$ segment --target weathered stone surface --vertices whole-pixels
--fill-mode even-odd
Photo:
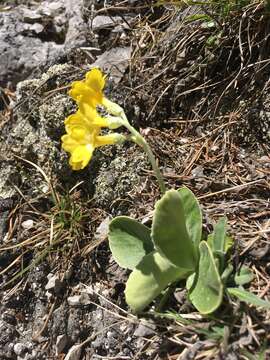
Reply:
[[[31,184],[32,190],[37,193],[46,185],[46,181],[36,168],[35,175],[29,183],[31,165],[26,164],[16,156],[25,159],[42,168],[48,176],[61,172],[62,166],[66,167],[67,163],[64,153],[60,151],[60,138],[64,131],[64,118],[73,111],[74,105],[72,101],[68,96],[61,92],[57,92],[46,100],[45,97],[46,92],[56,88],[62,84],[65,76],[74,70],[71,66],[65,65],[56,65],[52,67],[38,79],[26,80],[18,84],[16,94],[16,102],[13,106],[14,110],[14,119],[12,123],[8,123],[2,130],[0,136],[0,196],[7,198],[15,194],[15,190],[14,186],[20,186],[26,183]],[[28,171],[22,168],[27,165]]]
[[[69,306],[73,306],[88,305],[91,303],[89,296],[87,293],[80,293],[82,294],[78,295],[71,296],[67,298],[67,303],[68,301]]]
[[[41,66],[45,66],[52,63],[58,58],[68,53],[70,49],[78,47],[91,41],[88,32],[88,26],[84,19],[84,1],[60,0],[51,1],[47,0],[33,6],[19,5],[4,12],[0,12],[0,50],[1,54],[0,71],[0,85],[4,85],[9,81],[16,83],[30,75],[33,70]]]
[[[79,360],[81,355],[82,350],[82,346],[80,345],[73,345],[70,349],[68,353],[65,358],[65,360]]]
[[[136,187],[140,186],[144,180],[142,175],[143,169],[147,169],[149,166],[148,159],[138,146],[135,145],[127,149],[121,146],[117,150],[117,156],[108,164],[102,164],[100,171],[95,180],[95,193],[96,203],[102,208],[107,210],[113,214],[118,215],[117,211],[119,203],[118,204],[117,199],[122,199],[127,196],[128,193],[132,191],[136,191]],[[128,202],[121,202],[121,208],[122,214],[126,212],[130,205]]]
[[[61,148],[61,137],[64,133],[64,119],[76,111],[76,106],[71,98],[66,94],[66,89],[73,79],[77,79],[82,76],[78,70],[72,66],[67,65],[54,65],[38,79],[25,80],[17,85],[16,100],[13,105],[13,119],[5,125],[0,133],[0,197],[8,198],[16,194],[16,187],[31,196],[41,195],[49,186],[40,169],[52,180],[71,188],[78,181],[85,180],[84,186],[89,193],[93,192],[95,187],[97,202],[99,206],[111,207],[115,199],[120,198],[142,181],[141,177],[137,172],[148,167],[148,161],[142,151],[136,145],[131,148],[123,146],[111,146],[96,150],[89,167],[79,173],[71,170],[68,164],[68,155]]]
[[[23,221],[21,225],[22,227],[23,228],[27,230],[31,229],[34,225],[34,223],[32,219],[28,219],[28,220]]]
[[[125,71],[128,66],[131,55],[131,47],[129,46],[127,47],[116,47],[104,52],[103,54],[99,56],[93,65],[94,66],[99,67],[106,71],[110,72],[110,73],[113,77],[115,83],[119,83],[122,78]]]
[[[67,345],[69,341],[69,337],[65,334],[64,334],[57,336],[56,345],[56,354],[57,356],[62,353],[65,348]]]

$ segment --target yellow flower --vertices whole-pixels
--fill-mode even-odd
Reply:
[[[71,90],[69,91],[69,95],[76,101],[79,106],[83,103],[86,103],[91,106],[95,108],[97,105],[102,104],[103,100],[103,89],[105,85],[105,77],[99,69],[95,68],[86,74],[85,80],[73,82]]]
[[[126,139],[123,135],[116,133],[100,136],[102,126],[114,129],[122,125],[122,119],[117,117],[103,117],[98,114],[96,107],[102,104],[114,104],[107,100],[103,95],[103,89],[105,85],[105,78],[99,69],[93,69],[86,74],[85,80],[73,82],[69,95],[77,102],[79,108],[77,112],[67,117],[65,121],[65,126],[66,134],[61,138],[62,142],[62,148],[71,154],[69,163],[73,170],[80,170],[86,167],[91,159],[94,149],[100,146],[108,145],[122,142]],[[119,110],[116,106],[117,112]]]
[[[98,116],[88,117],[83,116],[79,110],[77,113],[69,116],[65,121],[65,127],[67,134],[62,136],[62,148],[71,154],[69,163],[73,170],[80,170],[86,167],[91,159],[94,149],[100,146],[115,144],[124,140],[124,137],[120,134],[116,133],[100,136],[101,127],[107,126],[107,119]],[[95,111],[93,108],[91,114],[94,115]]]
[[[79,108],[83,108],[87,105],[95,109],[97,105],[103,105],[111,115],[120,116],[123,110],[119,105],[111,101],[104,96],[103,91],[105,84],[105,77],[99,69],[94,68],[86,74],[85,80],[77,81],[73,82],[69,95],[78,103]]]

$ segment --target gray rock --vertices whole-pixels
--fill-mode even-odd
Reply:
[[[128,66],[131,55],[131,47],[129,46],[127,47],[116,47],[104,52],[103,54],[99,56],[93,65],[93,67],[99,67],[106,71],[111,72],[109,73],[113,76],[115,84],[119,83],[123,76],[125,71]]]
[[[138,326],[134,333],[134,336],[138,337],[142,337],[153,336],[156,332],[156,325],[149,322],[147,324],[141,323]]]
[[[82,320],[85,315],[83,310],[82,307],[78,306],[79,307],[70,307],[69,313],[68,314],[67,329],[66,333],[70,338],[72,343],[76,343],[79,339],[83,331],[85,330],[83,326],[82,327],[83,322]]]
[[[14,346],[13,351],[14,349],[15,354],[19,356],[24,354],[27,350],[26,346],[24,345],[26,344],[20,343],[16,343]]]
[[[36,334],[38,334],[42,328],[44,324],[44,319],[47,314],[47,307],[42,300],[38,299],[35,304],[34,312],[33,317],[34,320],[32,326],[31,325],[33,337]]]
[[[44,30],[44,26],[42,24],[36,23],[34,24],[29,26],[29,30],[30,30],[37,34],[41,34]]]
[[[32,166],[28,167],[27,173],[23,170],[24,162],[14,157],[16,155],[28,160],[41,167],[45,173],[50,174],[52,169],[54,174],[61,172],[63,177],[62,166],[67,167],[66,155],[60,151],[60,138],[64,131],[63,126],[64,120],[67,115],[71,113],[74,106],[72,101],[68,96],[61,94],[57,94],[47,102],[43,99],[43,93],[54,87],[61,86],[61,82],[65,73],[69,73],[73,68],[67,65],[56,65],[52,67],[38,79],[27,80],[18,84],[16,93],[17,101],[13,106],[16,119],[11,128],[8,125],[2,129],[0,136],[0,195],[4,198],[10,197],[16,193],[12,184],[20,187],[25,183],[29,184],[29,175]],[[36,170],[33,178],[32,189],[39,193],[44,187],[48,185],[43,176],[37,176],[38,171]]]
[[[113,17],[107,16],[99,15],[101,16],[97,16],[92,20],[94,21],[89,20],[89,26],[92,26],[92,30],[94,31],[106,28],[111,27],[114,25],[114,22],[112,18]]]
[[[56,343],[56,354],[57,356],[62,353],[65,348],[68,344],[69,340],[69,337],[65,334],[61,335],[60,334],[57,338]]]
[[[112,215],[118,215],[118,204],[114,202],[116,199],[120,199],[126,196],[126,194],[138,187],[144,182],[144,177],[139,174],[142,173],[142,169],[145,169],[149,167],[148,159],[144,153],[135,145],[128,149],[118,146],[116,157],[107,166],[106,164],[102,165],[101,169],[97,177],[94,181],[96,186],[95,196],[98,206],[109,211]],[[125,203],[121,204],[121,213],[125,213],[131,204]]]
[[[0,73],[1,85],[5,85],[9,81],[17,83],[30,75],[33,69],[50,64],[55,61],[58,57],[62,56],[72,49],[89,42],[88,29],[88,24],[84,20],[84,1],[80,0],[75,2],[71,0],[58,0],[52,2],[48,0],[35,5],[30,6],[19,5],[4,12],[0,12],[0,50],[1,54]]]
[[[81,296],[79,295],[73,295],[75,296],[71,296],[67,298],[67,303],[68,301],[69,306],[77,306],[81,305],[80,300]]]
[[[88,294],[86,293],[81,293],[80,295],[76,295],[68,297],[67,301],[70,306],[78,306],[83,305],[83,306],[91,304],[90,298]]]
[[[100,16],[97,16],[93,19],[92,24],[90,20],[89,22],[89,26],[92,26],[92,30],[95,31],[102,30],[100,29],[112,28],[122,23],[123,21],[124,20],[120,17],[116,16],[117,17],[98,15]]]
[[[37,12],[38,11],[32,10],[23,6],[18,9],[18,11],[21,15],[22,13],[22,20],[26,22],[27,23],[34,23],[42,20],[42,15]]]
[[[196,167],[191,171],[191,173],[193,177],[193,178],[204,177],[204,170],[203,166],[200,165]]]
[[[52,322],[50,331],[54,338],[62,334],[66,334],[67,330],[67,324],[68,318],[67,320],[68,307],[65,301],[53,312],[52,318]]]
[[[96,241],[98,242],[102,242],[103,241],[108,237],[109,229],[109,225],[111,221],[111,217],[109,216],[103,220],[97,228],[94,236]]]
[[[22,227],[27,230],[31,229],[34,225],[34,223],[32,219],[28,219],[28,220],[23,221],[21,224]]]
[[[82,346],[80,345],[73,345],[70,349],[68,353],[64,359],[65,360],[79,360],[81,355],[82,350]]]
[[[56,276],[58,275],[54,275],[50,277],[49,276],[48,282],[45,287],[46,290],[55,294],[60,294],[60,293],[63,288],[63,284],[61,280]]]

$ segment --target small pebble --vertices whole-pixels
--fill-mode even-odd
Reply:
[[[60,279],[55,275],[53,275],[53,276],[49,278],[48,282],[45,287],[46,290],[52,292],[56,294],[58,294],[60,293],[62,288],[63,288],[63,285]]]
[[[29,219],[30,220],[26,220],[21,223],[21,225],[24,229],[28,230],[32,228],[34,224],[33,220]]]
[[[155,324],[150,324],[152,323],[146,324],[140,323],[136,330],[135,329],[134,336],[139,337],[144,337],[151,336],[155,334],[155,330],[156,328]]]
[[[14,346],[13,351],[14,349],[15,354],[19,356],[23,354],[26,350],[26,348],[24,344],[22,343],[16,343]]]
[[[62,353],[66,346],[67,346],[69,339],[67,335],[66,334],[62,334],[57,337],[56,344],[56,354],[57,356]]]
[[[79,360],[81,355],[82,350],[82,346],[80,345],[73,345],[70,349],[68,353],[64,359],[65,360]]]
[[[70,297],[69,296],[67,300],[69,305],[71,306],[88,305],[91,303],[90,299],[88,294],[84,293],[83,293],[79,295],[75,295]]]

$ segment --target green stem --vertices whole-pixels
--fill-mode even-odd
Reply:
[[[160,189],[161,193],[164,194],[166,190],[166,189],[163,177],[157,165],[155,157],[150,147],[142,135],[132,126],[130,124],[127,119],[125,114],[124,111],[120,114],[123,120],[123,126],[125,126],[130,132],[133,136],[132,135],[132,140],[137,144],[143,148],[147,155],[152,167],[158,182]]]

